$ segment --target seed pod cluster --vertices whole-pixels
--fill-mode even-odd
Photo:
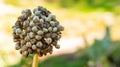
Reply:
[[[12,27],[13,31],[13,40],[16,44],[15,43],[15,48],[16,50],[20,50],[20,52],[24,57],[28,57],[29,54],[36,54],[36,53],[40,56],[47,55],[47,53],[48,53],[52,54],[53,50],[53,46],[55,46],[58,50],[60,47],[61,46],[57,44],[58,41],[61,37],[61,31],[65,30],[64,29],[64,27],[60,25],[58,21],[56,19],[55,15],[51,14],[51,12],[41,6],[39,6],[33,10],[33,14],[30,9],[26,9],[22,11],[21,16],[19,16],[14,26]]]

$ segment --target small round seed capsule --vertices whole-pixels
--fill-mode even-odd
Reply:
[[[29,26],[29,21],[27,20],[23,22],[23,27],[25,27],[25,28]]]
[[[43,23],[44,22],[43,19],[40,19],[40,23]]]
[[[57,27],[54,27],[53,30],[53,32],[57,32]]]
[[[23,30],[21,34],[24,36],[26,35],[26,32],[24,31]]]
[[[17,43],[15,46],[15,49],[18,50],[22,47],[19,46],[21,45]]]
[[[14,42],[18,42],[20,40],[18,39],[13,39]]]
[[[31,38],[27,35],[24,40],[27,41],[31,40],[29,39]]]
[[[38,16],[34,16],[33,21],[35,23],[39,22],[39,17]]]
[[[35,44],[36,43],[36,39],[32,39],[30,40],[31,44]]]
[[[35,37],[35,35],[32,31],[31,33],[30,31],[29,36],[31,38]]]
[[[50,22],[51,26],[55,26],[55,23],[57,22],[51,21]]]
[[[57,25],[57,27],[59,31],[63,31],[64,29],[64,27],[60,25]]]
[[[37,11],[39,10],[35,11],[35,15],[37,16],[41,15],[41,11]]]
[[[35,50],[37,49],[36,45],[32,45],[32,49]]]
[[[42,47],[43,46],[42,42],[37,42],[36,46],[38,47]]]
[[[52,27],[49,27],[48,30],[50,33],[52,31]]]
[[[39,35],[43,35],[45,33],[41,30],[40,30],[36,33]]]
[[[25,51],[21,54],[25,57],[28,57],[28,53],[29,55],[28,51]]]
[[[20,42],[22,46],[25,45],[25,40],[20,40]]]
[[[32,20],[29,25],[32,27],[35,26],[35,22],[34,24]]]
[[[21,47],[22,52],[23,51],[27,50],[27,46],[25,45]]]
[[[56,33],[52,33],[51,36],[51,38],[56,38],[57,36],[57,34]]]
[[[38,47],[37,50],[38,54],[40,51],[40,49]]]
[[[41,40],[42,38],[42,36],[38,35],[35,36],[36,40]]]
[[[43,30],[45,33],[48,32],[48,29],[44,28],[43,29]]]
[[[49,51],[50,54],[54,53],[53,52],[53,50]]]
[[[55,15],[49,14],[49,16],[48,17],[52,19],[56,19]]]
[[[55,48],[59,49],[60,47],[61,46],[57,44],[56,46],[55,44]]]
[[[50,38],[45,38],[45,42],[48,44],[50,44],[52,41],[52,39]]]
[[[32,26],[32,31],[35,32],[39,31],[38,30],[36,26],[34,26],[33,28]]]
[[[16,28],[17,29],[14,25],[12,28],[13,32],[16,32]]]
[[[46,17],[45,20],[46,21],[50,22],[51,20],[51,18],[50,17]]]
[[[33,45],[29,42],[27,42],[26,45],[27,47],[31,47]]]
[[[32,49],[28,48],[28,51],[31,55],[33,53]]]
[[[20,28],[17,28],[16,30],[16,34],[21,34],[21,32],[22,32]]]
[[[43,36],[46,38],[49,38],[51,35],[51,33],[47,33]]]

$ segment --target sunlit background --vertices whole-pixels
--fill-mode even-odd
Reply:
[[[17,19],[17,18],[21,13],[22,10],[28,8],[32,10],[38,6],[42,6],[46,8],[52,12],[52,14],[56,15],[57,19],[60,23],[62,25],[66,28],[65,29],[62,33],[62,37],[59,43],[62,47],[59,49],[54,49],[53,54],[42,57],[39,57],[40,61],[39,63],[39,67],[120,67],[120,1],[118,0],[0,0],[0,67],[30,67],[32,63],[32,56],[26,59],[21,56],[18,50],[17,52],[14,47],[15,45],[12,38],[12,32],[11,28],[14,24]]]

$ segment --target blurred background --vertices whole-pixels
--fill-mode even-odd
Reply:
[[[33,57],[32,55],[30,56],[26,59],[21,56],[19,52],[15,50],[15,44],[12,39],[12,32],[11,28],[14,24],[20,14],[22,10],[28,8],[32,10],[38,6],[42,6],[46,8],[52,12],[52,14],[56,15],[58,21],[60,21],[60,24],[64,26],[65,30],[61,33],[63,33],[62,37],[59,43],[62,47],[59,49],[54,49],[53,54],[42,57],[38,57],[40,61],[38,66],[41,67],[120,67],[120,18],[120,0],[0,0],[0,67],[31,67],[32,63],[32,59]]]

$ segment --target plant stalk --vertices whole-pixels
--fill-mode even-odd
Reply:
[[[38,62],[39,58],[38,60],[38,54],[35,54],[33,60],[33,62],[32,67],[38,67]]]

